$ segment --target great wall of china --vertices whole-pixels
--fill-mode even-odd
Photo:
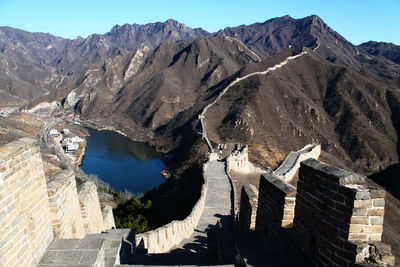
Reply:
[[[75,177],[72,171],[63,171],[57,174],[47,181],[44,174],[42,161],[38,144],[33,140],[26,137],[3,146],[0,152],[0,232],[1,239],[0,258],[0,266],[33,266],[37,265],[53,239],[61,239],[82,238],[89,234],[94,234],[115,227],[111,208],[106,208],[101,211],[96,186],[91,182],[86,182],[79,186],[76,185]]]
[[[43,170],[39,148],[35,141],[25,138],[5,145],[0,151],[0,266],[53,266],[58,264],[82,266],[115,266],[135,258],[135,248],[143,248],[150,254],[167,253],[176,248],[192,243],[199,233],[207,239],[207,228],[216,224],[216,215],[234,216],[237,225],[246,230],[253,229],[260,236],[275,237],[287,234],[317,266],[355,266],[369,263],[382,266],[394,266],[394,258],[390,252],[390,246],[382,243],[385,191],[365,186],[365,177],[326,165],[317,160],[321,148],[317,145],[310,145],[296,152],[290,153],[282,165],[274,172],[258,169],[249,162],[247,146],[230,149],[228,155],[222,159],[223,145],[215,151],[207,137],[205,122],[207,109],[216,103],[232,85],[250,76],[264,74],[282,67],[290,61],[307,53],[301,52],[262,72],[253,73],[237,79],[224,89],[216,99],[204,109],[199,117],[203,130],[203,137],[207,142],[210,150],[208,162],[204,164],[203,171],[205,183],[202,187],[201,196],[188,217],[181,221],[174,221],[160,228],[134,236],[129,229],[107,230],[114,227],[111,209],[106,207],[101,211],[95,186],[88,181],[77,187],[73,173],[65,170],[46,181]],[[259,190],[253,184],[236,189],[229,174],[232,170],[247,173],[260,173]],[[230,202],[230,191],[242,190],[241,203]],[[296,187],[288,183],[297,171],[299,179]],[[205,244],[200,244],[203,253]]]

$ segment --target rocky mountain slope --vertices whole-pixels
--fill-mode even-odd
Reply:
[[[209,112],[208,127],[211,139],[221,142],[239,140],[243,143],[251,144],[260,154],[253,158],[265,158],[262,164],[275,165],[262,155],[263,151],[278,149],[286,154],[295,148],[300,148],[306,144],[316,142],[321,144],[324,151],[337,157],[347,165],[359,170],[365,169],[376,170],[385,167],[388,162],[398,162],[396,147],[398,135],[391,116],[395,111],[389,103],[395,98],[387,96],[396,91],[397,84],[375,76],[371,73],[366,77],[348,67],[335,64],[321,58],[317,50],[291,61],[283,67],[266,75],[253,76],[237,84],[228,91],[217,105],[213,106]],[[286,51],[261,62],[265,65],[256,67],[259,71],[272,65],[271,61]],[[254,69],[244,69],[243,73],[251,73]]]
[[[379,42],[370,41],[357,46],[363,49],[369,53],[373,55],[385,58],[395,63],[400,64],[400,46],[398,46],[392,43],[389,43]]]
[[[72,109],[99,124],[110,126],[128,133],[134,139],[147,141],[182,158],[189,158],[193,150],[200,149],[198,114],[234,79],[256,71],[262,71],[282,61],[288,56],[307,50],[307,54],[268,74],[253,76],[238,83],[206,114],[210,137],[213,142],[237,141],[251,144],[251,156],[258,164],[275,166],[291,150],[297,150],[307,143],[317,142],[322,145],[326,159],[347,165],[357,171],[368,172],[384,168],[398,161],[400,125],[396,119],[400,108],[400,66],[396,61],[395,53],[378,52],[384,50],[397,51],[396,47],[381,45],[372,52],[369,45],[354,46],[329,27],[317,16],[295,19],[286,16],[251,25],[225,29],[211,35],[201,29],[192,29],[171,19],[164,23],[116,26],[107,34],[67,40],[46,35],[39,43],[33,34],[7,28],[9,33],[0,35],[2,50],[0,67],[5,70],[0,77],[1,94],[31,101],[28,110],[40,103],[56,101],[65,109]],[[30,67],[30,76],[23,70],[23,50],[29,56],[25,64]],[[33,84],[37,89],[26,89]],[[46,50],[54,42],[54,47]]]
[[[170,19],[165,22],[149,23],[144,25],[132,24],[126,24],[121,26],[117,25],[112,28],[110,32],[107,33],[103,36],[106,38],[112,43],[120,47],[130,51],[137,48],[149,47],[150,49],[154,49],[165,40],[178,41],[185,41],[190,42],[200,36],[207,36],[211,34],[200,28],[193,29],[183,24],[171,19]]]
[[[107,59],[126,55],[138,48],[155,49],[163,40],[182,41],[192,41],[199,36],[210,34],[201,29],[192,29],[174,20],[167,20],[166,22],[150,23],[145,25],[129,24],[113,27],[110,32],[103,35],[97,34],[90,35],[86,38],[78,37],[73,40],[65,39],[45,33],[33,33],[9,27],[0,27],[0,85],[1,105],[19,105],[59,88],[64,89],[69,82],[79,80],[92,70],[101,67]]]

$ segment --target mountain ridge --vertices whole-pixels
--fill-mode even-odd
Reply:
[[[319,136],[323,146],[330,153],[351,165],[358,170],[381,169],[398,160],[397,152],[391,148],[397,146],[398,127],[393,128],[393,120],[388,111],[395,112],[398,102],[392,101],[388,102],[387,95],[396,95],[398,91],[400,66],[386,57],[369,53],[366,47],[354,46],[317,16],[313,15],[300,19],[285,16],[246,26],[229,27],[212,34],[200,29],[192,29],[174,20],[159,23],[116,25],[105,35],[93,34],[88,37],[65,41],[56,39],[65,46],[51,51],[43,50],[48,41],[43,40],[37,56],[28,57],[26,61],[36,63],[38,75],[28,75],[23,71],[18,71],[21,51],[31,49],[40,43],[27,33],[21,34],[25,39],[19,42],[14,40],[14,46],[20,45],[19,50],[5,49],[6,53],[0,55],[5,63],[0,64],[7,71],[5,77],[0,76],[0,89],[3,82],[8,88],[3,94],[15,91],[17,81],[24,81],[18,88],[21,92],[16,94],[30,102],[27,110],[40,103],[56,101],[65,109],[71,109],[89,119],[120,129],[137,139],[150,142],[169,151],[179,150],[181,145],[192,146],[199,137],[188,134],[197,128],[197,118],[199,111],[233,80],[253,71],[259,71],[273,62],[278,63],[290,54],[306,49],[316,49],[314,60],[297,60],[289,65],[294,70],[292,79],[279,71],[282,80],[262,77],[255,77],[236,88],[238,95],[229,96],[238,99],[233,102],[222,100],[220,105],[226,105],[225,109],[216,108],[223,118],[217,118],[213,113],[211,136],[214,142],[233,141],[230,136],[233,132],[239,141],[255,145],[257,152],[251,157],[261,159],[266,156],[260,152],[264,145],[271,151],[283,154],[288,153],[289,147],[301,146]],[[308,112],[301,119],[314,121],[314,116],[323,116],[328,126],[321,125],[321,130],[312,129],[309,124],[296,122],[299,118],[291,112],[297,109],[300,113]],[[267,90],[276,101],[270,105],[280,104],[274,108],[286,112],[282,113],[255,104],[260,98],[268,104]],[[356,124],[367,126],[371,123],[375,129],[387,129],[387,138],[382,140],[382,130],[358,131]],[[275,132],[265,139],[258,132],[270,132],[262,122],[268,120]],[[40,87],[30,95],[23,95],[25,83]],[[286,134],[293,136],[293,141],[288,141],[286,146],[278,141]],[[380,145],[371,148],[364,140],[381,140]],[[297,62],[303,62],[310,73],[303,73]],[[251,50],[261,56],[261,61],[249,55]],[[306,66],[310,64],[323,71],[318,72]],[[291,94],[279,93],[285,88],[290,88]],[[279,126],[274,120],[288,119]],[[257,117],[255,121],[244,114],[252,114]],[[6,67],[13,61],[18,68]],[[256,114],[272,114],[272,121],[263,115]],[[364,107],[359,106],[359,101],[366,101]],[[362,162],[363,157],[371,157],[369,161]],[[386,111],[380,115],[376,108]],[[51,62],[42,68],[43,62]],[[262,159],[259,164],[267,164]]]

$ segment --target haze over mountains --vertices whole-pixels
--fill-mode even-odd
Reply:
[[[198,126],[197,118],[202,109],[209,103],[233,80],[255,71],[262,71],[301,51],[310,51],[306,55],[267,75],[254,76],[235,85],[207,115],[211,140],[215,142],[236,141],[250,144],[253,148],[252,157],[260,164],[276,165],[288,151],[298,149],[307,143],[316,142],[321,143],[328,159],[340,161],[358,171],[376,171],[399,161],[400,72],[399,57],[400,47],[393,44],[370,42],[355,46],[346,40],[316,16],[297,19],[286,16],[250,25],[223,29],[215,33],[209,33],[201,29],[192,29],[171,19],[163,23],[115,26],[105,35],[94,34],[86,38],[65,39],[42,33],[31,33],[7,27],[0,27],[0,106],[23,106],[28,110],[42,103],[72,109],[88,118],[127,132],[132,138],[148,141],[167,150],[189,152],[191,147],[199,137],[195,133]],[[251,51],[255,52],[262,60],[253,55]]]

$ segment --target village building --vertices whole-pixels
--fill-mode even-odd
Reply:
[[[50,137],[54,138],[59,136],[59,134],[57,130],[55,129],[51,129],[49,133],[49,137]]]
[[[69,143],[68,145],[67,143],[66,150],[65,152],[69,154],[73,154],[76,153],[77,149],[78,151],[79,145],[78,143]]]
[[[78,136],[74,136],[71,138],[71,142],[75,143],[79,143],[84,141],[84,139]]]

